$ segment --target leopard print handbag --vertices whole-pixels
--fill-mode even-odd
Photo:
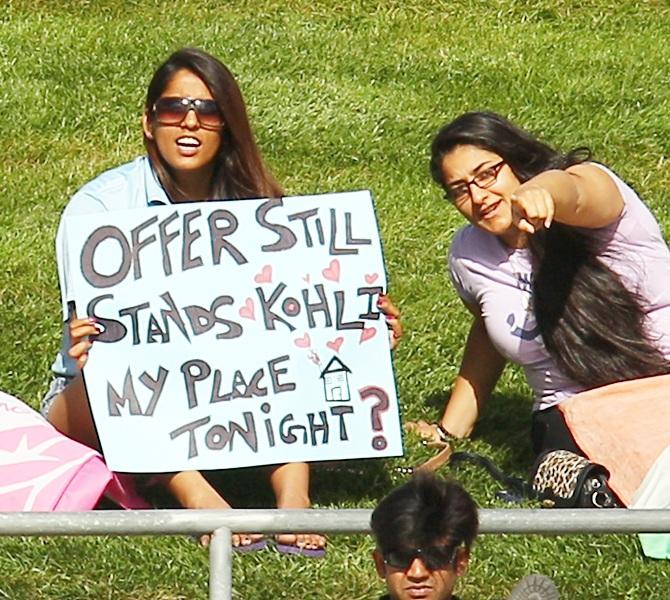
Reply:
[[[587,458],[566,450],[548,450],[539,455],[530,476],[531,486],[537,497],[542,501],[545,506],[561,508],[612,508],[621,506],[619,500],[609,487],[607,482],[609,474],[606,468],[602,465],[590,462]]]

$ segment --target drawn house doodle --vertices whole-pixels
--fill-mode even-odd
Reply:
[[[328,363],[319,376],[323,379],[324,385],[324,392],[326,401],[348,401],[351,399],[349,386],[348,375],[351,371],[347,366],[334,356]]]

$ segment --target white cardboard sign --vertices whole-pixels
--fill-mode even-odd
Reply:
[[[160,472],[196,469],[220,469],[289,462],[392,456],[402,455],[401,429],[386,322],[375,303],[387,286],[381,246],[371,194],[360,192],[255,200],[193,203],[71,217],[66,222],[67,257],[78,315],[95,316],[104,328],[91,350],[84,376],[93,414],[109,468],[117,471]]]

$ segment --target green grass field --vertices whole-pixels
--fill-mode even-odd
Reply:
[[[0,321],[4,338],[0,351],[0,388],[36,406],[49,381],[49,367],[60,341],[60,306],[53,246],[59,215],[71,194],[91,177],[143,153],[139,123],[145,89],[152,71],[173,50],[184,45],[200,46],[223,60],[239,78],[263,153],[290,194],[370,188],[376,197],[392,294],[402,310],[406,334],[394,360],[404,418],[436,418],[454,377],[469,319],[446,278],[444,257],[460,219],[430,182],[427,165],[430,139],[441,124],[467,110],[487,108],[503,113],[561,148],[584,144],[640,191],[670,234],[670,43],[670,10],[664,1],[562,0],[391,0],[381,3],[352,0],[163,1],[117,0],[88,1],[6,0],[0,7],[0,133],[4,139],[0,173],[3,199],[0,214]],[[186,599],[207,597],[207,553],[187,538],[5,539],[0,539],[0,599]],[[643,559],[635,536],[547,537],[482,536],[460,591],[464,599],[501,599],[516,579],[533,570],[553,575],[566,599],[665,600],[670,597],[670,564]],[[234,559],[235,599],[299,598],[373,600],[382,593],[370,557],[373,542],[364,536],[332,537],[327,558],[319,562],[284,557],[270,551]],[[508,368],[472,440],[459,443],[459,448],[480,451],[512,473],[525,474],[532,460],[528,439],[530,394],[520,372]],[[315,467],[312,499],[322,507],[369,507],[402,478],[393,467],[416,462],[426,454],[416,439],[407,439],[405,459]],[[461,480],[483,507],[497,506],[495,484],[475,468],[443,471]],[[251,473],[230,475],[248,487],[264,490]],[[246,499],[256,505],[270,502],[265,491]]]

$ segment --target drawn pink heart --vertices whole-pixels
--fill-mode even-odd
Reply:
[[[328,268],[321,270],[324,278],[332,281],[339,282],[340,274],[340,264],[337,259],[333,259],[330,263]]]
[[[306,275],[301,278],[307,283],[310,283],[310,274],[306,274]]]
[[[308,333],[305,333],[303,337],[294,340],[294,344],[298,347],[301,348],[306,348],[310,347],[311,343],[310,337]]]
[[[255,311],[253,301],[251,298],[247,298],[244,306],[239,309],[239,313],[240,317],[252,320],[255,320]]]
[[[362,328],[360,338],[358,343],[362,343],[372,338],[376,335],[376,329],[371,327],[372,328]]]
[[[257,274],[254,278],[255,282],[259,284],[267,283],[271,283],[272,279],[272,269],[271,265],[264,265],[260,273]]]
[[[326,343],[327,347],[332,350],[339,353],[340,347],[342,346],[344,339],[343,337],[338,337],[333,340]]]
[[[378,274],[376,273],[372,273],[374,274],[366,274],[365,277],[365,281],[369,284],[373,284],[378,278]]]

